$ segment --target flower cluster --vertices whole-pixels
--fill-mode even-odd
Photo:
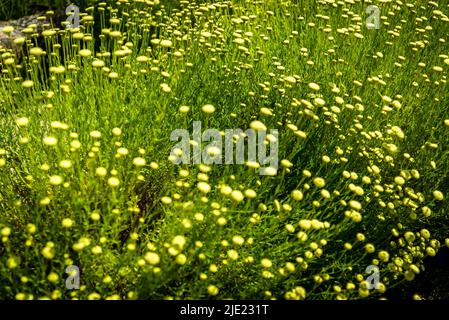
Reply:
[[[49,24],[27,26],[13,48],[0,47],[0,103],[2,112],[0,132],[0,273],[0,299],[230,299],[337,299],[384,298],[389,289],[424,272],[424,258],[435,256],[442,246],[449,246],[449,235],[441,226],[447,225],[449,142],[448,75],[449,62],[447,37],[448,11],[443,0],[418,4],[408,1],[380,1],[380,30],[367,28],[362,4],[375,1],[321,1],[312,5],[305,1],[179,1],[174,8],[156,1],[100,1],[81,14],[81,26],[56,28]],[[279,168],[268,168],[264,177],[257,173],[264,164],[245,158],[244,165],[174,165],[170,159],[172,130],[189,127],[193,120],[218,129],[224,137],[226,128],[277,129],[280,136],[267,135],[263,143],[279,142]],[[369,265],[379,268],[379,283],[373,288],[365,270]],[[243,131],[227,141],[233,148],[249,138]],[[79,290],[66,289],[66,280],[79,277]],[[6,27],[2,31],[8,36],[14,29]],[[207,151],[220,156],[218,147]]]

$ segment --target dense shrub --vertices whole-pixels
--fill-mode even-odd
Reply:
[[[232,1],[197,3],[180,0],[179,8],[165,7],[150,1],[120,0],[107,5],[100,3],[83,15],[80,29],[43,30],[45,47],[37,47],[33,27],[25,31],[26,37],[16,40],[14,49],[1,48],[0,115],[0,297],[8,299],[99,299],[170,298],[337,299],[381,298],[387,290],[424,272],[423,260],[449,243],[447,239],[449,180],[449,91],[447,85],[449,59],[447,6],[440,2],[380,1],[381,29],[367,29],[364,1]],[[264,143],[279,141],[279,166],[260,176],[258,168],[262,163],[247,160],[244,165],[173,165],[171,133],[177,129],[191,130],[194,121],[201,121],[204,129],[278,129],[279,135],[268,136]],[[66,268],[73,265],[81,270],[80,291],[66,288]],[[368,267],[380,270],[379,285],[371,289],[366,271]],[[233,143],[249,140],[244,134],[233,136]],[[17,61],[16,49],[24,59]]]

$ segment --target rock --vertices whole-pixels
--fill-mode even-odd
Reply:
[[[11,50],[15,53],[18,60],[21,61],[21,50],[19,50],[22,45],[17,45],[13,41],[21,37],[26,38],[26,35],[21,31],[33,24],[37,27],[33,29],[38,35],[38,41],[39,45],[44,46],[43,39],[41,35],[42,30],[44,25],[52,23],[53,26],[60,26],[61,21],[63,21],[64,17],[60,12],[51,16],[51,20],[44,10],[15,20],[4,21],[0,21],[0,50],[3,49]],[[2,30],[8,26],[14,27],[14,31],[8,35]]]

